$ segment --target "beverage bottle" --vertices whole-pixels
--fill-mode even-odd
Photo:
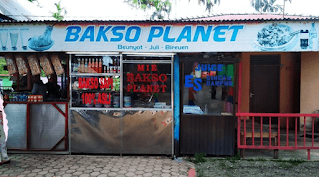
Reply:
[[[88,72],[91,73],[92,71],[92,62],[90,58],[88,60]]]
[[[115,66],[116,66],[116,58],[113,58],[112,61],[112,65]]]
[[[100,57],[99,62],[99,72],[97,73],[102,73],[102,66],[103,68],[102,63],[102,59]]]
[[[74,71],[75,73],[76,69],[75,67],[76,63],[72,61],[71,65],[71,69],[73,73]]]
[[[82,73],[86,72],[85,71],[85,62],[83,58],[81,60],[80,69],[78,71]]]
[[[84,69],[86,74],[87,72],[88,74],[88,60],[89,59],[85,58]]]
[[[315,23],[312,23],[312,25],[310,29],[309,36],[309,40],[310,38],[309,43],[309,47],[314,50],[317,50],[318,45],[317,32],[315,27]]]
[[[95,72],[98,73],[99,73],[99,62],[97,57],[95,60]]]
[[[77,69],[78,72],[81,72],[79,70],[81,63],[81,62],[80,58],[76,59],[78,60]]]

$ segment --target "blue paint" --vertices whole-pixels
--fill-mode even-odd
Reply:
[[[175,121],[174,128],[174,140],[179,141],[179,140],[180,132],[179,134],[180,128],[180,87],[179,83],[180,79],[179,70],[179,60],[178,56],[175,56],[174,61],[174,123]]]
[[[95,27],[93,26],[88,26],[84,32],[80,40],[80,42],[84,42],[86,40],[84,39],[88,39],[91,41],[89,42],[94,42],[94,38],[95,34],[94,35]]]
[[[110,31],[111,26],[109,26],[105,28],[105,26],[100,26],[97,36],[96,41],[98,42],[102,41],[101,40],[102,37],[104,41],[108,41],[108,39],[106,35],[106,33],[109,29]]]

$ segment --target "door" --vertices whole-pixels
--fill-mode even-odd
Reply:
[[[181,58],[181,103],[181,119],[180,150],[180,154],[185,155],[200,153],[204,153],[208,155],[235,155],[235,139],[236,141],[235,127],[236,119],[234,115],[234,103],[236,90],[235,87],[235,62],[225,62],[217,61],[212,58],[205,59],[201,58],[185,59]]]
[[[279,113],[279,83],[280,75],[279,71],[280,67],[280,55],[264,55],[260,56],[256,55],[257,56],[251,56],[250,63],[251,63],[250,72],[250,112],[255,113]]]

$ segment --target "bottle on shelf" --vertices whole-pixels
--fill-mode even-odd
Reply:
[[[85,62],[83,58],[81,60],[80,68],[78,70],[79,72],[84,73],[85,71]]]
[[[85,65],[84,63],[85,66],[84,67],[85,73],[88,73],[88,60],[89,59],[85,58]]]
[[[94,70],[95,68],[95,73],[99,73],[99,62],[97,57],[95,60],[95,65]]]
[[[80,72],[79,69],[81,65],[81,59],[79,57],[77,60],[77,71]]]
[[[102,73],[102,69],[103,71],[102,66],[103,66],[102,63],[102,59],[100,57],[99,61],[99,65],[98,69],[99,67],[99,72],[97,73]]]
[[[88,73],[91,73],[92,71],[92,62],[90,58],[88,60]]]

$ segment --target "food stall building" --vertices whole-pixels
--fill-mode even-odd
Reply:
[[[310,133],[312,136],[316,131],[316,120],[307,118],[316,115],[318,99],[316,89],[317,83],[318,50],[317,19],[309,18],[288,18],[251,16],[247,19],[203,19],[171,21],[1,21],[0,26],[1,47],[0,56],[6,60],[8,71],[15,86],[13,90],[5,91],[5,109],[9,123],[8,149],[12,151],[51,151],[57,153],[139,154],[160,154],[183,155],[199,153],[203,152],[210,155],[235,155],[238,149],[256,148],[265,149],[316,149],[315,143],[309,146],[304,138],[305,144],[298,146],[297,137],[294,146],[289,145],[288,136],[290,131],[294,131],[293,135]],[[58,92],[56,96],[50,98],[48,86],[45,95],[31,93],[37,77],[42,78],[44,84],[51,83],[57,87]],[[281,130],[286,131],[287,139],[281,137]],[[269,143],[272,138],[276,139],[275,144]]]

